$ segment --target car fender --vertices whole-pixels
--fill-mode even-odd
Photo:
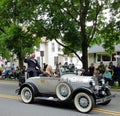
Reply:
[[[37,88],[33,83],[27,82],[23,84],[20,88],[18,94],[19,96],[21,93],[21,91],[23,87],[27,87],[26,86],[31,88],[33,92],[35,98],[39,93],[39,92]]]
[[[94,92],[90,89],[85,87],[81,87],[73,91],[72,95],[74,95],[72,97],[74,98],[77,93],[80,92],[84,92],[89,94],[93,96],[94,100],[95,98]]]

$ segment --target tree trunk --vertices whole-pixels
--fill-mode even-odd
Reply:
[[[83,70],[84,68],[87,72],[88,68],[88,50],[87,52],[88,45],[87,47],[87,42],[84,40],[82,44],[82,58]]]
[[[21,70],[23,67],[23,60],[22,56],[20,56],[18,57],[19,61],[19,66]]]

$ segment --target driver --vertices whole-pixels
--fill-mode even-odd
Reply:
[[[38,72],[40,75],[41,69],[41,68],[38,62],[35,58],[35,53],[32,53],[30,57],[27,52],[24,62],[28,64],[27,70],[28,74],[28,77],[33,77],[38,75]]]

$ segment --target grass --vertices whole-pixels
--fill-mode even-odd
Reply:
[[[114,86],[111,86],[112,89],[120,89],[120,87],[117,81],[116,83],[115,81]]]

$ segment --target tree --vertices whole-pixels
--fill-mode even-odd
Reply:
[[[26,52],[30,52],[34,50],[34,47],[39,45],[40,41],[40,38],[34,36],[34,33],[30,32],[28,24],[28,21],[26,20],[28,16],[27,14],[29,11],[30,10],[32,10],[32,6],[31,9],[28,8],[28,7],[30,4],[27,6],[26,16],[24,13],[24,5],[21,9],[20,4],[21,2],[16,1],[12,0],[11,1],[7,0],[1,0],[0,3],[0,20],[1,18],[0,27],[1,25],[0,30],[0,45],[2,49],[1,48],[2,55],[6,57],[7,58],[3,53],[6,51],[4,50],[8,50],[10,54],[11,53],[16,54],[19,60],[19,65],[22,69],[23,65],[23,59],[25,55]],[[8,56],[10,55],[8,54],[7,54]],[[31,15],[30,13],[29,16]],[[24,21],[23,19],[24,16]],[[27,2],[26,3],[27,5]],[[34,6],[35,8],[35,5]]]
[[[87,51],[89,46],[97,42],[99,37],[99,42],[103,42],[106,40],[101,38],[102,33],[103,29],[107,28],[108,30],[108,25],[110,24],[105,21],[105,15],[104,13],[106,10],[116,8],[114,11],[117,11],[119,7],[117,6],[116,2],[120,1],[118,0],[67,0],[35,0],[37,1],[31,0],[27,1],[21,0],[22,1],[15,0],[11,0],[11,2],[8,1],[10,0],[2,0],[2,3],[1,1],[3,7],[1,8],[0,12],[4,14],[7,10],[5,9],[9,9],[9,12],[6,13],[9,15],[2,15],[6,20],[6,16],[8,19],[4,25],[7,24],[12,21],[16,22],[19,24],[23,24],[27,26],[28,32],[30,32],[34,34],[38,37],[46,36],[50,40],[54,39],[60,44],[66,48],[72,53],[75,53],[82,62],[83,64],[83,68],[87,69],[88,67],[88,60]],[[77,51],[82,51],[82,57],[81,59],[77,53]],[[57,40],[58,38],[62,40],[62,44]],[[114,12],[112,11],[110,10],[110,12]],[[3,28],[0,29],[4,30]]]
[[[3,33],[1,37],[1,39],[4,39],[5,45],[7,48],[8,49],[13,53],[16,54],[19,60],[19,65],[22,69],[23,65],[23,60],[26,52],[30,52],[34,50],[34,46],[37,45],[35,46],[39,45],[40,41],[39,37],[37,40],[35,37],[33,37],[31,33],[25,32],[22,28],[22,27],[14,25],[11,25],[9,28],[5,29],[5,32],[7,33]]]
[[[40,29],[39,30],[49,39],[53,39],[57,40],[57,38],[60,38],[62,40],[63,44],[62,44],[57,41],[58,43],[62,45],[68,49],[73,53],[76,53],[77,55],[77,51],[82,51],[82,58],[78,58],[82,61],[83,65],[83,68],[87,69],[88,67],[88,55],[87,57],[88,52],[88,48],[90,45],[95,43],[97,38],[98,37],[97,32],[99,32],[105,27],[103,26],[108,24],[107,23],[105,20],[105,16],[104,12],[105,10],[110,8],[111,6],[115,1],[107,0],[103,1],[103,0],[59,0],[47,0],[41,1],[39,0],[40,2],[38,6],[40,7],[40,11],[38,8],[38,12],[35,13],[38,14],[39,18],[38,17],[35,19],[33,24],[35,25],[39,24]],[[101,42],[102,42],[106,39],[101,39],[100,43]],[[41,11],[42,9],[42,13]]]

